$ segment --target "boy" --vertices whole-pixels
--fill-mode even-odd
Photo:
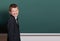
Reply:
[[[9,9],[10,17],[8,21],[8,26],[7,24],[8,28],[7,26],[8,30],[8,41],[20,41],[20,37],[19,26],[17,19],[19,18],[17,18],[19,11],[18,6],[15,4],[11,4],[9,7]]]

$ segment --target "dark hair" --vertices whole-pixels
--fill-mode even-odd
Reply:
[[[9,9],[10,12],[11,10],[11,8],[15,8],[18,7],[17,4],[10,4]]]

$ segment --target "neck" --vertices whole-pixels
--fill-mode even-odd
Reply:
[[[11,15],[13,17],[16,19],[17,19],[17,16],[15,16],[15,17]]]

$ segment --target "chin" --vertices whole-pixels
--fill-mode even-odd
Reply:
[[[15,17],[17,17],[16,15]]]

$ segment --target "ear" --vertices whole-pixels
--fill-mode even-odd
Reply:
[[[8,12],[11,14],[11,11]]]

